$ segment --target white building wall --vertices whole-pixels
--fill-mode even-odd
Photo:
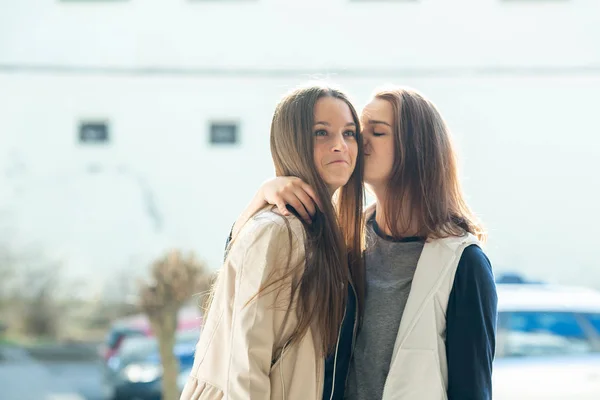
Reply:
[[[4,64],[91,66],[200,68],[229,70],[262,68],[331,70],[346,69],[351,71],[406,68],[543,66],[547,67],[588,66],[600,63],[600,47],[597,43],[600,32],[600,4],[595,0],[427,0],[389,0],[385,1],[361,0],[103,0],[0,0],[0,27],[1,59]]]
[[[192,0],[68,1],[0,0],[0,203],[13,230],[10,239],[23,243],[37,243],[66,259],[73,274],[100,281],[121,268],[143,268],[146,262],[172,245],[195,251],[215,268],[219,265],[226,235],[232,223],[262,181],[273,174],[267,139],[271,115],[278,98],[287,90],[319,71],[344,86],[362,105],[374,87],[389,81],[418,88],[436,102],[456,135],[461,155],[465,185],[471,203],[491,231],[488,252],[497,269],[518,269],[543,279],[600,286],[594,234],[588,232],[600,223],[595,207],[600,191],[600,131],[595,113],[600,100],[600,3],[593,0],[551,2],[450,0],[412,1],[212,1]],[[81,146],[77,141],[77,126],[81,119],[109,120],[111,140],[107,147]],[[214,147],[208,143],[208,124],[215,119],[239,121],[241,140],[237,146]]]

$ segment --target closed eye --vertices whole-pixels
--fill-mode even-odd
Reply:
[[[373,136],[378,137],[386,135],[384,134],[386,133],[381,133],[373,132]]]

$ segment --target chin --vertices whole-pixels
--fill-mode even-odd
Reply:
[[[372,184],[376,181],[373,178],[366,174],[365,174],[363,178],[365,184],[373,185]]]
[[[380,177],[376,177],[365,175],[363,179],[364,183],[371,186],[377,186],[381,184],[382,182],[386,182],[386,180]]]

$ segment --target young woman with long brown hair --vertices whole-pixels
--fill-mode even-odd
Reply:
[[[361,118],[365,151],[365,179],[377,201],[366,210],[366,295],[364,312],[349,375],[346,399],[455,400],[492,399],[492,365],[495,349],[495,328],[497,313],[497,296],[490,262],[480,247],[485,238],[484,231],[465,201],[458,174],[457,161],[449,129],[435,105],[417,91],[401,88],[377,91],[370,103],[364,108]],[[295,176],[268,181],[261,187],[253,203],[253,207],[268,202],[283,210],[288,203],[308,220],[317,207],[309,184]]]
[[[271,152],[277,176],[297,176],[310,184],[321,206],[309,225],[285,209],[285,217],[273,207],[264,207],[249,214],[250,218],[237,232],[229,244],[225,261],[214,288],[206,322],[196,349],[194,366],[181,398],[185,400],[247,399],[342,399],[357,323],[362,307],[364,288],[364,266],[362,262],[363,212],[363,154],[358,115],[345,95],[336,89],[320,86],[311,86],[298,89],[287,95],[276,107],[271,126]],[[334,193],[338,201],[332,202]]]

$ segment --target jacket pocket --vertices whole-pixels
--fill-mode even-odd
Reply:
[[[382,400],[447,400],[447,395],[438,360],[434,351],[426,349],[400,349],[390,369],[385,386]]]

